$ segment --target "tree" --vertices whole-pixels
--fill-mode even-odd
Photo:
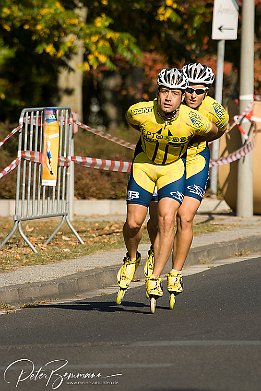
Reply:
[[[93,85],[100,89],[99,82],[119,71],[123,82],[117,85],[117,93],[121,89],[123,97],[129,95],[138,98],[144,95],[145,87],[149,94],[153,93],[152,85],[160,66],[180,66],[189,61],[193,61],[216,54],[216,43],[210,39],[211,35],[213,0],[84,0],[80,1],[76,0],[24,0],[20,2],[13,0],[0,0],[0,42],[2,49],[0,55],[0,98],[2,110],[0,120],[12,117],[22,107],[30,105],[38,106],[46,102],[54,105],[59,102],[59,92],[57,88],[57,76],[60,69],[64,68],[70,70],[70,60],[73,54],[77,52],[79,42],[83,50],[83,61],[78,65],[86,77],[88,88]],[[227,50],[227,58],[237,65],[239,40],[230,44],[231,50]],[[131,74],[135,75],[135,82],[140,87],[131,92],[133,83],[130,79]],[[87,9],[86,21],[81,16],[83,6]],[[256,0],[257,8],[261,0]]]
[[[21,107],[43,104],[41,103],[56,104],[59,100],[57,93],[57,75],[60,68],[65,67],[69,68],[68,61],[78,48],[76,42],[83,42],[85,49],[85,59],[80,65],[83,71],[89,71],[102,65],[109,69],[115,68],[113,60],[117,54],[128,61],[133,63],[137,62],[140,52],[133,37],[128,33],[114,31],[109,28],[111,21],[105,14],[96,14],[91,21],[87,23],[82,20],[78,11],[83,5],[79,2],[75,1],[27,0],[20,2],[13,0],[0,0],[0,44],[3,49],[0,56],[0,97],[2,109],[0,120],[10,118],[19,112]]]
[[[123,120],[126,107],[135,100],[151,98],[155,96],[155,82],[157,74],[162,67],[171,66],[179,67],[188,61],[206,53],[208,48],[208,39],[206,38],[208,31],[211,27],[212,9],[212,1],[207,0],[194,2],[190,0],[185,1],[161,0],[146,1],[142,0],[125,1],[115,0],[101,2],[97,1],[85,2],[88,7],[87,23],[93,19],[98,12],[102,12],[111,19],[111,28],[129,32],[135,39],[142,53],[141,64],[134,66],[121,57],[116,56],[117,70],[108,69],[99,66],[85,77],[85,91],[91,91],[96,100],[100,101],[101,110],[114,103],[114,109],[101,114],[106,128],[110,123],[117,127]],[[86,101],[84,105],[87,109],[92,105],[89,98],[85,96]],[[89,120],[89,112],[85,112],[85,119]],[[114,123],[117,118],[119,123]]]

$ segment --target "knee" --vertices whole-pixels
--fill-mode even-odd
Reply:
[[[190,214],[183,210],[184,211],[178,211],[177,216],[177,224],[178,228],[183,229],[187,229],[192,227],[193,223],[194,215]]]
[[[131,218],[126,221],[126,226],[127,224],[128,230],[129,230],[133,232],[137,232],[141,229],[142,225],[142,223],[138,221],[134,218]]]

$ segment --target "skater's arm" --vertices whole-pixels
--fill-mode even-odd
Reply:
[[[191,143],[194,143],[206,141],[211,141],[217,138],[221,137],[221,136],[223,133],[219,135],[219,132],[217,127],[215,124],[211,123],[211,128],[209,132],[204,135],[197,135],[192,138]]]

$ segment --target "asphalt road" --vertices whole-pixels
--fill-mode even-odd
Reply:
[[[218,391],[260,391],[261,379],[261,267],[261,257],[218,267],[196,274],[185,277],[185,292],[178,296],[174,311],[168,310],[168,294],[159,299],[155,315],[150,314],[148,301],[145,297],[143,287],[132,288],[126,293],[124,305],[118,307],[114,304],[115,294],[105,295],[76,302],[39,306],[0,316],[0,354],[1,360],[0,391],[18,390],[35,391],[55,389],[77,391]]]

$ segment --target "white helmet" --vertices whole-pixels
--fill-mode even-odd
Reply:
[[[211,68],[205,65],[203,65],[199,63],[190,63],[190,64],[183,66],[182,70],[186,75],[188,79],[189,82],[194,83],[210,85],[214,82],[215,77],[213,72]]]
[[[168,88],[185,90],[187,88],[188,84],[188,80],[186,74],[176,68],[173,68],[169,69],[163,69],[159,72],[158,76],[157,81],[158,86],[164,86]]]

